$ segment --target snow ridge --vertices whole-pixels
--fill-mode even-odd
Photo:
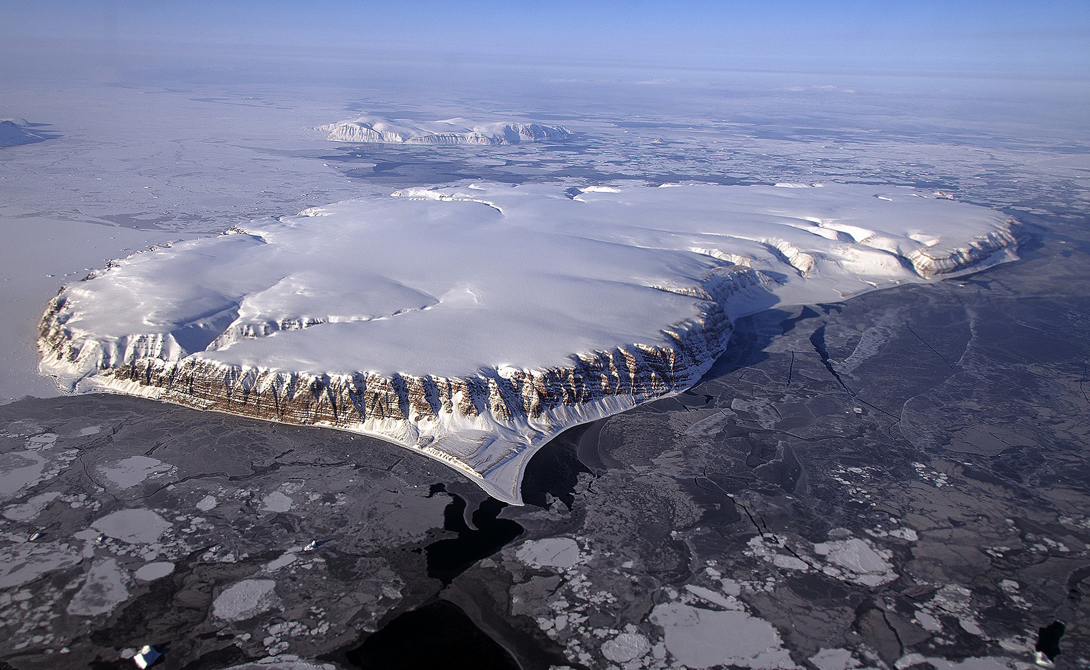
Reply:
[[[835,301],[869,290],[964,272],[1014,257],[1013,222],[997,212],[892,188],[876,199],[872,187],[844,186],[797,189],[716,186],[588,188],[572,193],[555,185],[511,186],[489,184],[399,191],[391,197],[344,202],[289,217],[241,225],[222,235],[137,254],[61,291],[50,303],[39,329],[40,370],[69,392],[113,391],[285,423],[327,426],[381,437],[450,465],[501,500],[518,504],[524,467],[534,452],[561,431],[682,390],[696,382],[727,347],[734,319],[775,305]]]

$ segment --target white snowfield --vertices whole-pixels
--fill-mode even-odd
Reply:
[[[319,130],[328,131],[327,139],[333,141],[360,143],[394,143],[448,145],[507,145],[546,140],[562,140],[571,137],[572,133],[562,126],[544,125],[533,123],[507,122],[476,123],[460,118],[455,118],[425,123],[415,123],[404,120],[390,120],[375,116],[362,116],[355,119],[321,126]]]
[[[273,420],[330,426],[384,438],[452,465],[498,499],[518,503],[524,467],[534,452],[565,428],[616,413],[693,385],[725,349],[734,319],[775,305],[837,301],[873,289],[920,282],[1013,258],[1012,220],[993,210],[925,196],[905,188],[837,185],[801,188],[708,185],[569,189],[554,185],[484,185],[400,191],[388,197],[343,202],[275,220],[254,221],[217,237],[194,240],[130,256],[88,280],[67,286],[51,303],[40,325],[41,370],[69,392],[115,391]]]

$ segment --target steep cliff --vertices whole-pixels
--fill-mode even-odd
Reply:
[[[327,426],[379,436],[452,465],[497,498],[517,503],[523,470],[533,452],[562,430],[689,387],[727,347],[733,319],[776,304],[840,299],[864,291],[954,273],[1009,258],[1015,242],[1009,220],[990,210],[898,192],[876,199],[871,188],[684,187],[564,190],[556,186],[489,186],[402,191],[395,197],[341,203],[293,217],[239,226],[227,234],[137,254],[56,295],[40,323],[41,370],[69,392],[114,391],[274,421]]]

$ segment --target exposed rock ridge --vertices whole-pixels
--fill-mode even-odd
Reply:
[[[915,270],[921,277],[928,278],[938,275],[957,273],[980,265],[998,252],[1009,249],[1014,249],[1017,245],[1017,239],[1014,230],[1017,222],[1012,218],[1008,218],[1004,228],[998,229],[971,241],[967,247],[949,250],[945,253],[937,253],[931,248],[920,249],[906,255]]]

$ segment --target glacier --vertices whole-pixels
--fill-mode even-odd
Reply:
[[[376,116],[361,116],[355,119],[319,126],[319,130],[328,132],[327,139],[333,141],[359,143],[384,143],[446,145],[510,145],[547,140],[551,141],[568,139],[574,134],[562,126],[515,122],[476,123],[459,117],[426,123],[416,123],[405,120],[391,120]]]
[[[447,464],[502,501],[518,504],[524,468],[534,452],[563,430],[685,389],[695,383],[727,347],[734,319],[774,306],[838,301],[863,292],[972,271],[1016,257],[1015,221],[998,212],[906,188],[838,184],[757,186],[623,184],[615,187],[545,184],[513,186],[488,183],[412,189],[309,209],[299,215],[248,222],[218,236],[191,240],[135,254],[62,289],[50,303],[39,325],[40,370],[68,393],[117,392],[268,420],[336,428],[380,437]]]

